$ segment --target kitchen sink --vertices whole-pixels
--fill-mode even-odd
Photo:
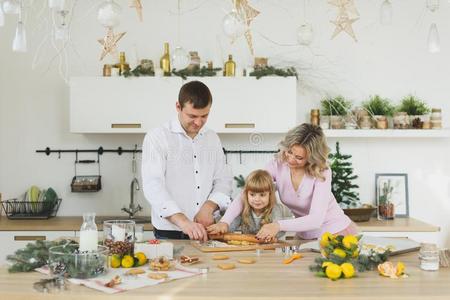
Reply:
[[[151,217],[149,216],[141,216],[131,219],[127,216],[96,216],[95,219],[96,223],[99,224],[104,224],[102,223],[106,220],[131,220],[135,221],[136,224],[150,224],[151,222]]]

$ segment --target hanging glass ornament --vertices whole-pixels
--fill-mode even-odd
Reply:
[[[439,2],[441,1],[437,0],[427,0],[427,8],[432,12],[436,12],[434,11],[438,10],[439,6]]]
[[[172,53],[171,60],[172,68],[173,68],[177,70],[181,70],[187,68],[190,63],[190,56],[188,52],[182,47],[181,46],[177,46]]]
[[[24,25],[22,21],[19,21],[16,28],[16,31],[12,46],[12,50],[15,52],[26,52],[27,50],[27,46],[26,33]]]
[[[392,5],[389,0],[385,0],[382,4],[380,10],[380,23],[383,25],[390,25],[392,22]]]
[[[440,40],[438,31],[437,27],[435,23],[434,23],[432,24],[431,24],[428,35],[428,51],[431,53],[436,53],[440,52]]]
[[[57,12],[57,21],[54,28],[54,38],[55,40],[59,40],[64,42],[68,40],[69,38],[69,33],[68,22],[66,21],[66,17],[69,12],[70,11],[62,10]]]
[[[0,27],[4,26],[4,14],[3,9],[1,3],[0,5]]]
[[[20,10],[20,3],[16,0],[7,0],[3,2],[3,10],[5,14],[19,14]]]
[[[244,21],[238,13],[234,10],[224,16],[222,24],[223,26],[223,30],[225,34],[226,35],[233,40],[238,38],[244,34],[246,27]]]
[[[48,4],[49,8],[57,10],[64,10],[65,0],[48,0]]]
[[[110,28],[117,27],[120,23],[121,7],[112,0],[108,0],[101,4],[98,10],[97,20],[105,27]]]
[[[307,46],[311,44],[314,38],[314,32],[311,24],[309,23],[305,23],[301,25],[300,25],[297,30],[297,39],[299,44]]]

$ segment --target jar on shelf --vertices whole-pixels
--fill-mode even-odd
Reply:
[[[360,129],[371,129],[372,125],[372,121],[370,116],[368,115],[364,115],[360,117],[359,125]]]
[[[104,245],[108,247],[111,254],[120,255],[120,256],[128,254],[133,256],[135,237],[135,222],[131,220],[106,220],[103,224],[104,241]]]
[[[437,108],[433,108],[432,110],[430,122],[431,124],[431,128],[434,129],[442,129],[442,116],[441,109]]]
[[[320,119],[320,127],[324,130],[326,130],[330,128],[330,116],[321,116]]]
[[[312,125],[319,126],[320,124],[320,110],[318,109],[311,109],[310,116],[311,121],[310,119]]]
[[[405,112],[396,112],[393,117],[394,129],[405,129],[409,128],[409,118],[407,113]]]
[[[427,271],[437,271],[439,268],[439,251],[436,245],[437,244],[427,243],[422,243],[421,246],[419,254],[420,266],[421,269]]]

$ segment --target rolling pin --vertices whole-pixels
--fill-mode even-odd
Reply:
[[[227,233],[223,234],[219,234],[209,235],[209,239],[215,240],[226,241],[224,242],[231,241],[246,241],[251,243],[260,244],[264,243],[264,241],[260,240],[257,239],[255,235],[249,234],[230,233]]]

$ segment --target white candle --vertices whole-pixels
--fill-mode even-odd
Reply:
[[[84,230],[80,231],[80,236],[79,251],[97,251],[98,243],[98,231],[96,230]]]

